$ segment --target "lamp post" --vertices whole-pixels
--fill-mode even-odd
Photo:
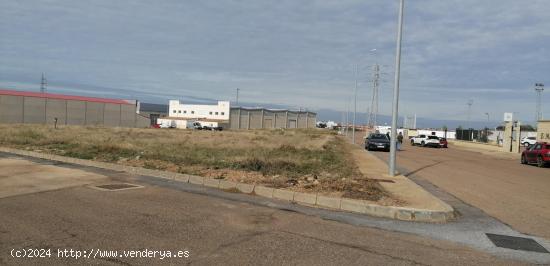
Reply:
[[[544,84],[542,83],[536,83],[535,86],[535,90],[537,94],[536,114],[535,122],[536,122],[543,119],[542,103],[541,98],[542,100],[542,94],[544,90]]]
[[[396,146],[397,124],[398,112],[399,90],[400,72],[401,52],[402,34],[403,22],[404,4],[404,0],[400,0],[398,23],[397,41],[396,48],[395,71],[394,88],[392,118],[390,149],[389,174],[391,176],[395,176],[396,154]]]
[[[358,91],[357,84],[358,66],[356,62],[355,67],[355,78],[354,97],[354,110],[353,119],[352,138],[352,143],[355,144],[355,139],[356,121],[357,103],[357,89]]]

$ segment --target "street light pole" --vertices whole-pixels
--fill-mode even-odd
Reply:
[[[352,138],[352,142],[354,145],[356,141],[355,140],[356,115],[357,109],[357,89],[358,91],[357,84],[358,66],[356,62],[355,67],[355,79],[354,98],[354,110],[353,119]]]
[[[239,104],[239,90],[241,89],[237,88],[236,91],[236,106],[240,105]]]
[[[396,48],[395,71],[394,88],[392,118],[390,149],[389,176],[395,176],[396,156],[396,146],[397,124],[398,112],[399,90],[400,74],[401,52],[402,34],[403,22],[404,4],[404,0],[400,0],[399,14],[398,21],[397,43]]]

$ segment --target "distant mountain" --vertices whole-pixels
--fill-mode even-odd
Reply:
[[[500,122],[490,121],[473,121],[469,122],[462,120],[450,120],[434,119],[419,117],[417,117],[417,128],[441,128],[445,126],[449,129],[455,129],[460,126],[464,128],[470,127],[480,129],[487,127],[494,128],[500,125]],[[317,112],[317,120],[324,121],[331,120],[339,123],[343,121],[343,115],[345,118],[345,113],[328,109],[322,109],[318,110],[313,110]],[[378,125],[391,125],[391,116],[379,114],[377,117]],[[367,113],[362,112],[358,112],[356,118],[356,124],[367,124]],[[399,127],[403,126],[403,117],[399,117],[398,122]],[[349,112],[349,120],[352,124],[353,113]]]

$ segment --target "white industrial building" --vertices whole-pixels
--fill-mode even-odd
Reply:
[[[177,100],[170,100],[168,108],[168,117],[158,119],[157,122],[162,127],[186,128],[191,127],[193,122],[200,122],[201,126],[216,127],[221,126],[220,124],[225,123],[225,124],[229,123],[230,111],[230,101],[218,101],[217,105],[184,104]]]
[[[192,119],[199,119],[222,120],[229,120],[230,110],[230,101],[218,101],[218,105],[197,105],[183,104],[178,100],[169,100],[169,117],[176,117]]]

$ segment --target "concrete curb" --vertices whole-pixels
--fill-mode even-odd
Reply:
[[[444,223],[455,218],[454,210],[449,206],[444,211],[379,205],[362,200],[324,196],[317,193],[307,193],[299,192],[283,189],[276,189],[258,185],[248,184],[184,174],[121,165],[110,163],[100,162],[30,151],[0,147],[0,152],[2,152],[43,159],[87,166],[129,173],[139,175],[150,176],[167,179],[215,188],[224,190],[235,189],[242,193],[253,194],[263,197],[289,201],[302,205],[358,213],[379,217],[408,221],[439,223]]]

